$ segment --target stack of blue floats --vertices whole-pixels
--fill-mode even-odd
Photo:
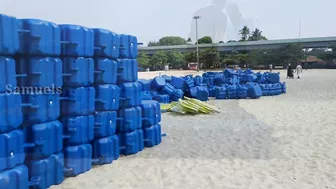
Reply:
[[[134,154],[143,150],[144,146],[153,147],[161,142],[161,127],[159,123],[161,119],[159,102],[153,101],[141,101],[141,85],[137,80],[138,65],[136,58],[138,53],[136,37],[128,35],[118,35],[105,29],[92,29],[75,25],[58,25],[47,21],[32,19],[18,19],[4,15],[0,15],[0,188],[35,189],[44,189],[61,183],[65,177],[72,177],[90,170],[92,165],[108,164],[119,158],[120,153],[125,155]]]
[[[121,154],[125,155],[136,154],[144,149],[144,137],[142,129],[142,110],[140,106],[141,104],[141,85],[137,82],[138,78],[138,63],[136,59],[138,54],[137,41],[135,37],[127,35],[120,35],[120,51],[118,65],[118,73],[117,82],[120,89],[120,100],[119,102],[120,108],[118,111],[117,131],[120,141],[120,149]]]
[[[92,149],[91,142],[94,137],[94,122],[95,100],[96,92],[93,86],[94,80],[94,62],[93,58],[94,52],[94,34],[92,30],[83,26],[73,25],[59,25],[61,44],[61,57],[63,65],[62,72],[64,80],[64,84],[62,89],[61,116],[60,120],[63,125],[65,138],[64,143],[64,155],[65,159],[64,163],[65,171],[65,176],[70,177],[83,173],[91,169],[92,157]]]
[[[271,73],[267,72],[263,73],[255,73],[250,70],[241,70],[235,71],[231,69],[226,69],[222,72],[207,72],[200,76],[193,77],[191,74],[184,77],[167,76],[165,75],[149,80],[139,80],[139,82],[142,86],[141,96],[142,100],[156,100],[162,103],[167,103],[172,101],[176,101],[184,96],[195,98],[202,101],[207,101],[211,97],[218,99],[244,99],[248,98],[252,99],[256,99],[262,96],[272,96],[286,93],[286,83],[280,83],[280,73]]]

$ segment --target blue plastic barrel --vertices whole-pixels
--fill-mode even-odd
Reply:
[[[201,86],[199,85],[203,84],[203,77],[201,76],[197,76],[192,80],[194,80],[194,84],[197,86]]]
[[[181,89],[185,88],[184,87],[184,82],[183,78],[179,77],[176,77],[172,76],[172,80],[171,83],[173,87],[174,85],[174,88]]]
[[[117,112],[115,111],[107,111],[101,112],[97,111],[95,112],[94,113],[95,118],[94,133],[94,138],[102,138],[114,135],[116,133],[117,121]]]
[[[62,42],[61,51],[61,55],[66,56],[75,56],[92,57],[94,54],[94,34],[92,29],[83,26],[75,25],[63,24],[65,25],[59,25],[61,29],[61,38]]]
[[[247,87],[247,96],[252,99],[256,99],[261,97],[262,95],[262,90],[260,86],[258,85],[260,84],[250,83],[246,85]]]
[[[33,179],[35,178],[39,178],[39,180],[38,184],[33,186],[33,188],[40,189],[44,189],[48,188],[53,185],[57,185],[61,184],[64,180],[64,157],[63,153],[58,153],[60,154],[53,154],[50,156],[44,159],[34,160],[27,160],[25,164],[27,165],[29,172],[29,178]]]
[[[19,42],[20,46],[19,53],[22,54],[30,55],[53,56],[59,56],[61,51],[61,45],[60,40],[61,38],[60,29],[58,25],[54,23],[42,20],[34,19],[19,19]]]
[[[237,98],[239,99],[243,99],[247,98],[248,94],[247,93],[247,89],[248,91],[247,87],[246,87],[243,85],[236,85],[237,89],[236,87],[237,91]]]
[[[282,93],[286,93],[287,91],[286,82],[282,82],[284,83],[281,83],[282,89]]]
[[[120,153],[124,155],[128,155],[135,154],[143,150],[144,148],[144,138],[143,131],[140,129],[133,132],[125,133],[119,135],[119,141],[120,149],[121,147]]]
[[[163,88],[166,84],[166,82],[164,78],[162,77],[155,77],[152,81],[151,83],[152,87],[153,90],[158,91]]]
[[[150,91],[151,89],[151,84],[152,80],[142,79],[140,79],[136,82],[140,83],[142,91]]]
[[[138,82],[135,82],[131,83],[124,83],[120,85],[120,108],[127,108],[131,107],[138,106],[141,104],[141,86]]]
[[[117,82],[118,64],[118,62],[114,60],[106,58],[96,58],[94,62],[95,66],[94,73],[95,75],[94,80],[95,84],[116,84]]]
[[[119,57],[122,58],[129,58],[133,59],[137,58],[138,54],[138,49],[137,44],[138,46],[137,38],[134,36],[121,34],[120,37],[120,53]]]
[[[174,92],[175,89],[174,86],[170,85],[172,84],[166,83],[165,86],[163,86],[161,90],[163,92],[161,93],[167,94],[171,96]]]
[[[18,50],[19,49],[18,30],[18,22],[16,18],[11,16],[3,15],[5,14],[0,14],[0,55],[11,55],[15,54]]]
[[[16,66],[15,61],[13,58],[7,57],[0,57],[0,93],[3,93],[7,91],[10,92],[14,90],[17,85],[16,76]]]
[[[209,92],[207,88],[208,87],[202,86],[198,86],[193,88],[190,90],[190,93],[192,97],[202,101],[207,101],[209,96]]]
[[[93,28],[95,29],[92,29],[94,33],[94,48],[95,48],[94,52],[94,56],[99,57],[106,57],[115,59],[119,58],[120,39],[118,35],[115,33],[105,29],[97,28]]]
[[[98,165],[109,164],[118,159],[120,155],[119,142],[119,138],[117,135],[113,135],[108,137],[99,139],[95,139],[92,143],[93,154],[92,155],[93,160],[93,164]]]
[[[93,113],[95,109],[95,89],[92,87],[80,87],[78,88],[64,88],[63,87],[61,97],[62,95],[61,107],[62,115],[67,116],[74,116],[89,115]]]
[[[50,121],[55,120],[60,116],[60,95],[56,93],[54,94],[47,94],[35,93],[33,94],[22,94],[22,100],[24,108],[23,109],[23,113],[24,123],[29,124],[33,124],[42,123]]]
[[[26,156],[30,159],[46,158],[52,154],[60,152],[63,148],[63,128],[62,124],[58,121],[49,122],[27,126],[26,125],[23,129],[25,140],[26,147],[25,150]]]
[[[80,174],[84,173],[88,171],[92,168],[92,146],[89,144],[82,144],[84,145],[74,146],[69,146],[64,149],[64,161],[65,173],[65,177],[74,177]]]
[[[15,130],[7,133],[1,134],[0,135],[0,174],[2,170],[14,168],[16,166],[23,163],[25,159],[24,147],[24,135],[22,131],[20,130]],[[1,176],[0,179],[1,181]]]
[[[143,129],[144,137],[144,146],[147,147],[153,147],[161,143],[162,139],[161,132],[161,125],[159,124],[155,125],[152,125],[154,126],[146,128]]]
[[[17,128],[21,125],[23,121],[22,106],[22,99],[20,94],[11,94],[1,93],[0,96],[0,133],[8,132]]]
[[[89,115],[90,116],[65,117],[62,117],[61,121],[63,125],[64,134],[66,138],[65,138],[64,142],[66,146],[73,146],[88,143],[92,141],[94,137],[94,128],[95,120],[93,115]]]
[[[52,88],[61,88],[63,84],[62,69],[62,63],[61,59],[53,57],[23,57],[17,59],[17,74],[23,75],[24,73],[27,77],[18,77],[18,86],[23,87],[42,87],[47,88],[45,87]]]
[[[150,127],[154,125],[155,125],[161,121],[161,114],[160,105],[157,101],[151,100],[143,100],[141,104],[142,112],[142,126],[145,127]]]
[[[21,165],[16,167],[15,168],[0,172],[0,188],[3,189],[28,189],[29,187],[28,173],[28,169],[25,165]]]
[[[120,104],[119,98],[121,98],[121,93],[119,87],[116,85],[106,84],[104,85],[98,85],[95,87],[96,95],[95,110],[98,111],[114,111],[119,109],[119,102]],[[136,91],[131,91],[134,92]]]
[[[227,99],[228,97],[228,95],[227,90],[225,86],[219,86],[221,87],[216,87],[215,90],[215,98],[218,99]]]
[[[228,99],[236,99],[237,97],[237,90],[236,85],[226,85]]]
[[[94,80],[94,60],[91,58],[78,57],[74,58],[70,57],[64,57],[62,58],[63,66],[64,86],[67,87],[81,87],[90,86],[93,84]]]
[[[160,103],[169,103],[170,102],[170,98],[169,95],[159,94],[153,96],[153,100],[155,100],[159,102]]]
[[[136,59],[119,59],[118,64],[118,76],[117,81],[119,84],[127,82],[133,82],[137,81],[138,77],[138,63]]]
[[[117,121],[117,133],[133,132],[134,131],[142,128],[142,110],[140,106],[136,106],[138,107],[127,108],[123,109],[119,109],[118,114],[119,121]]]
[[[181,89],[175,89],[170,97],[171,101],[178,101],[179,99],[183,99],[184,93]]]

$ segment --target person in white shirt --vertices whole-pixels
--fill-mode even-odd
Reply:
[[[300,79],[302,72],[302,67],[299,63],[296,68],[296,70],[297,78]]]

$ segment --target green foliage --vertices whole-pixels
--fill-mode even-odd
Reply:
[[[140,67],[144,68],[148,68],[149,66],[149,62],[150,60],[148,56],[143,52],[139,52],[139,54],[137,60]]]
[[[256,28],[249,37],[248,40],[251,41],[267,40],[267,39],[266,37],[262,35],[262,31],[260,29]]]
[[[235,40],[231,40],[227,41],[227,43],[236,42],[238,41]]]
[[[195,52],[189,52],[191,53],[186,53],[184,54],[185,60],[186,61],[190,63],[191,62],[197,62],[197,53]]]
[[[168,58],[165,53],[164,51],[157,51],[151,58],[149,62],[150,66],[153,67],[157,68],[160,67],[165,66],[163,65],[167,64]]]
[[[200,57],[200,62],[203,63],[203,67],[208,69],[209,68],[215,68],[219,67],[221,59],[220,54],[215,48],[209,48],[202,51],[201,50]]]
[[[239,33],[241,36],[241,40],[239,41],[245,41],[249,38],[250,32],[250,28],[249,30],[248,26],[244,26],[239,32]]]
[[[186,63],[185,58],[183,54],[177,51],[173,50],[166,53],[167,58],[167,62],[169,63],[171,67],[176,68],[180,68],[184,67]]]
[[[157,42],[149,42],[148,46],[165,46],[178,45],[182,45],[187,43],[188,42],[184,39],[180,37],[176,36],[166,36],[168,37],[163,37]]]
[[[200,39],[198,41],[199,44],[209,44],[213,43],[212,38],[209,36],[205,36]]]

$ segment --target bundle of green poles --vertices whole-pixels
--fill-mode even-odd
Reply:
[[[179,99],[179,101],[177,102],[172,102],[169,104],[161,104],[161,111],[175,112],[185,114],[189,113],[192,114],[203,113],[201,114],[219,113],[220,111],[215,107],[199,100],[191,98],[185,97],[183,98],[185,99]]]

